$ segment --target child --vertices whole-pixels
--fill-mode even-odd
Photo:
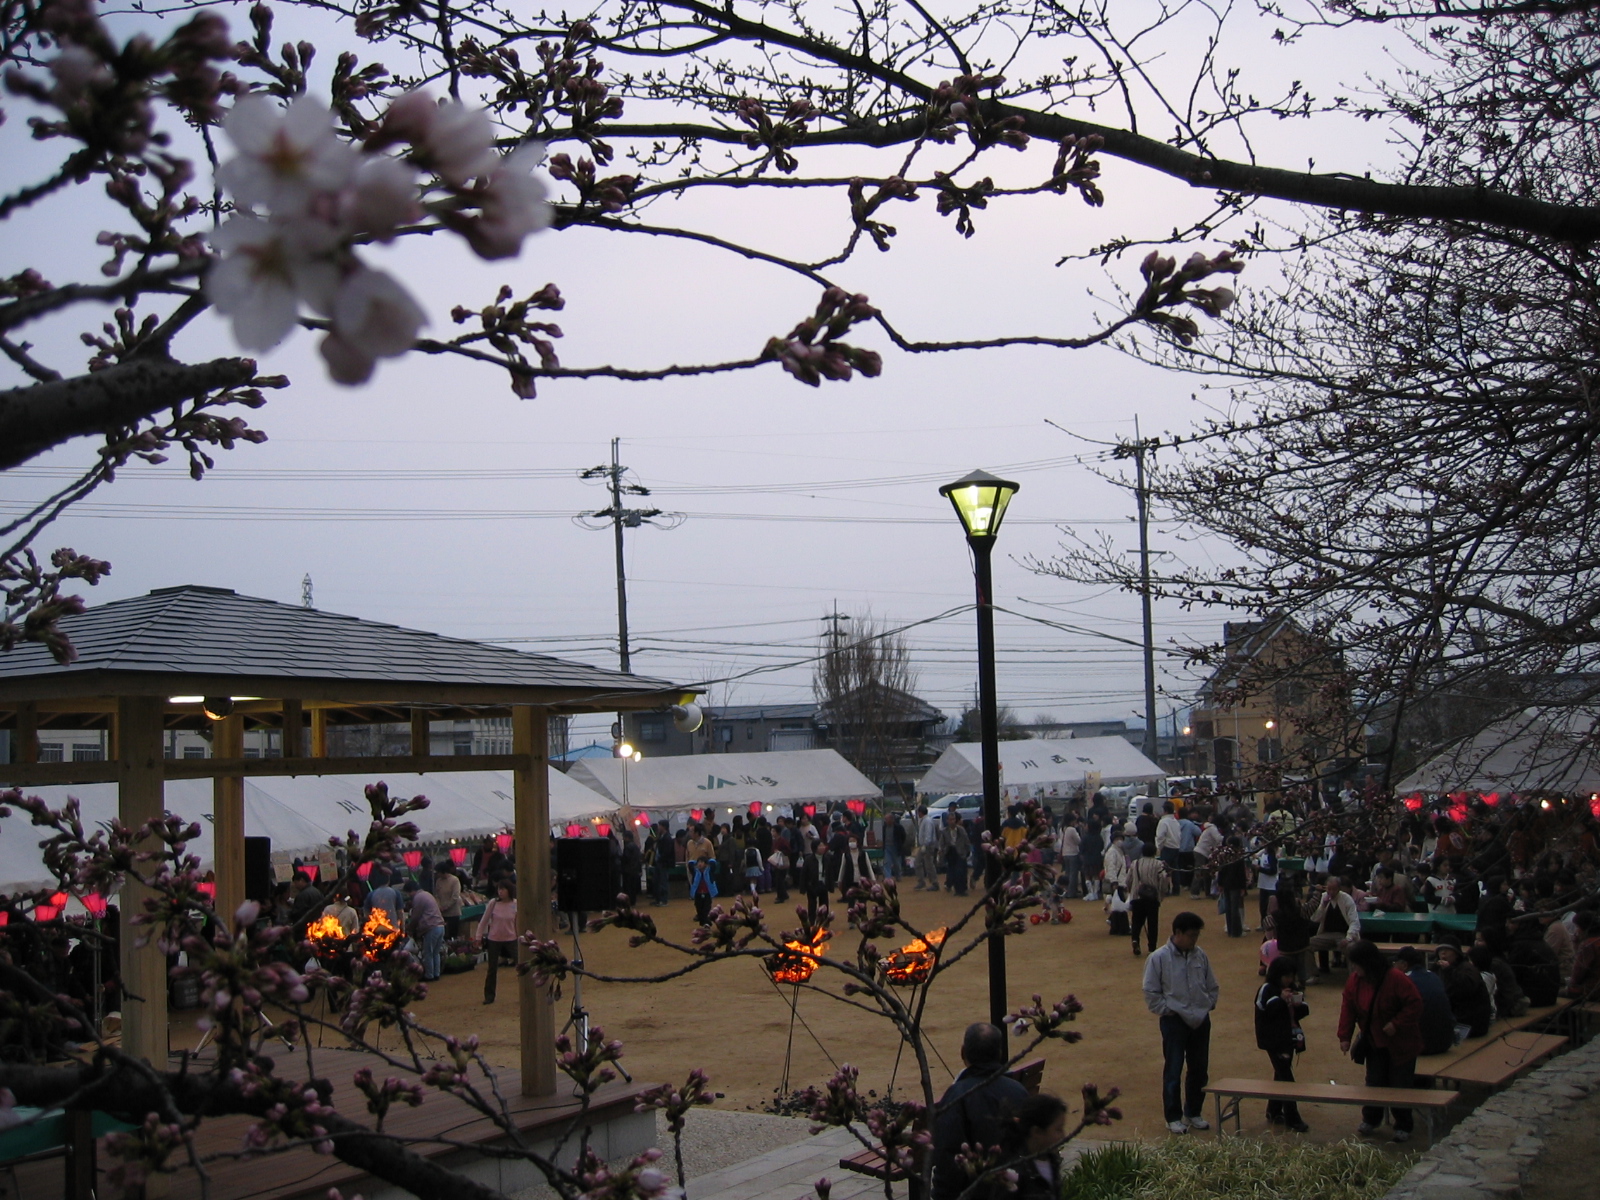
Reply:
[[[1108,891],[1105,907],[1108,914],[1109,933],[1113,936],[1126,937],[1130,936],[1129,914],[1130,904],[1127,888],[1120,885]]]
[[[1305,1035],[1300,1023],[1310,1012],[1298,987],[1297,964],[1293,958],[1280,956],[1267,969],[1267,978],[1258,991],[1254,1005],[1257,1046],[1269,1054],[1275,1081],[1294,1082],[1293,1069],[1294,1055],[1305,1049]],[[1308,1132],[1309,1128],[1300,1117],[1296,1103],[1292,1101],[1269,1101],[1267,1107],[1268,1120],[1298,1133]]]

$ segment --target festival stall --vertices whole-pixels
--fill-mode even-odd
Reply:
[[[739,753],[646,758],[634,763],[614,758],[581,760],[572,766],[568,779],[587,785],[615,806],[627,806],[643,812],[697,813],[726,822],[736,815],[790,815],[794,805],[815,805],[818,812],[837,802],[881,800],[881,790],[832,749],[757,753]]]
[[[244,782],[245,836],[270,838],[274,865],[284,867],[297,859],[333,862],[328,839],[354,831],[364,835],[371,818],[364,791],[369,779],[363,776],[258,777]],[[408,817],[419,827],[418,847],[429,848],[495,835],[513,828],[513,782],[508,772],[445,772],[382,776],[393,796],[425,795],[430,805]],[[53,885],[44,868],[38,838],[28,836],[31,826],[15,819],[0,842],[0,893]],[[552,768],[550,774],[550,824],[559,835],[576,822],[588,828],[613,813],[617,805]],[[209,780],[168,780],[164,785],[166,810],[197,822],[201,831],[189,849],[207,869],[213,865],[212,785]],[[61,808],[70,795],[79,798],[85,830],[92,833],[118,815],[116,784],[27,787],[53,808]]]
[[[1529,793],[1588,797],[1600,791],[1600,759],[1593,739],[1600,724],[1590,711],[1530,709],[1493,724],[1434,757],[1400,782],[1397,793],[1441,793],[1474,792],[1486,794]]]
[[[1033,798],[1045,799],[1081,793],[1087,787],[1161,782],[1167,773],[1122,737],[1099,737],[1079,739],[1033,739],[1002,741],[998,744],[1003,798],[1013,802]],[[950,745],[924,776],[919,789],[924,796],[982,792],[982,743],[958,743]]]

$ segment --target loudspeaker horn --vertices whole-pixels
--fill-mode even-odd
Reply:
[[[703,709],[697,704],[690,702],[684,704],[676,705],[671,708],[671,712],[674,726],[679,732],[690,733],[700,728],[704,721]]]

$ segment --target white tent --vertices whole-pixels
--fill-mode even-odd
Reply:
[[[369,776],[257,777],[244,781],[245,836],[269,836],[274,857],[311,856],[327,851],[330,837],[343,836],[352,829],[363,835],[371,820],[363,789],[370,780]],[[418,825],[422,842],[435,842],[493,835],[513,825],[513,783],[508,772],[445,772],[384,777],[392,796],[409,797],[420,793],[430,799],[429,807],[409,817]],[[53,884],[44,871],[39,845],[44,833],[14,815],[0,840],[0,891],[10,892]],[[212,783],[208,780],[173,780],[164,784],[167,809],[199,824],[201,834],[189,847],[207,869],[212,865]],[[550,821],[554,826],[612,813],[617,805],[552,768],[550,772]],[[117,813],[117,789],[115,783],[27,788],[53,808],[60,808],[70,795],[79,798],[86,830],[105,826]]]
[[[1517,716],[1497,722],[1432,759],[1401,781],[1397,790],[1442,793],[1458,791],[1495,792],[1549,792],[1583,796],[1600,792],[1600,760],[1596,754],[1594,737],[1600,722],[1588,711],[1556,712],[1529,708]]]
[[[1001,785],[1016,795],[1031,795],[1038,791],[1064,791],[1083,787],[1087,777],[1098,774],[1100,785],[1110,785],[1159,781],[1167,774],[1122,737],[1102,737],[1078,739],[1035,739],[1000,741]],[[918,789],[927,796],[982,791],[982,743],[958,743],[950,745],[924,776]]]
[[[813,802],[820,805],[828,802],[881,797],[881,790],[832,749],[777,752],[720,754],[662,757],[626,764],[626,794],[631,807],[654,811],[720,807],[745,811],[752,802],[774,805]],[[623,802],[625,762],[616,758],[578,760],[569,773],[571,778],[589,785],[616,805]]]

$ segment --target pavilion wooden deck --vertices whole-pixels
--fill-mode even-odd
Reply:
[[[358,1192],[369,1199],[398,1193],[396,1188],[334,1158],[305,1147],[247,1158],[220,1158],[207,1163],[208,1187],[203,1191],[197,1173],[187,1166],[167,1179],[167,1200],[324,1200],[332,1186],[348,1197]],[[507,1141],[500,1128],[450,1096],[430,1091],[419,1108],[397,1106],[388,1113],[383,1130],[401,1137],[442,1138],[470,1145],[492,1146]],[[567,1087],[557,1096],[532,1098],[520,1095],[521,1075],[515,1068],[496,1070],[500,1091],[520,1133],[532,1144],[546,1146],[567,1132],[581,1111]],[[373,1057],[332,1047],[312,1049],[314,1074],[333,1083],[335,1106],[351,1118],[369,1123],[364,1099],[351,1083],[353,1072],[367,1065],[381,1078],[386,1073]],[[618,1152],[618,1142],[608,1136],[607,1126],[631,1118],[654,1129],[654,1114],[635,1115],[637,1097],[654,1085],[617,1083],[599,1089],[584,1122],[597,1132],[592,1144],[603,1159]],[[204,1120],[196,1137],[201,1158],[239,1153],[252,1117],[233,1116]],[[26,1200],[51,1200],[64,1194],[64,1161],[59,1156],[17,1166],[17,1184]],[[468,1169],[483,1182],[496,1187],[500,1164],[455,1146],[416,1144],[410,1148],[419,1155]],[[289,1079],[305,1078],[303,1053],[288,1059],[286,1051],[279,1069]],[[118,1194],[105,1178],[106,1158],[99,1156],[96,1194],[103,1196]],[[504,1191],[517,1190],[535,1181],[524,1167],[518,1180],[505,1179]],[[568,1158],[583,1130],[577,1129],[568,1146]],[[473,1159],[490,1173],[471,1169]]]

